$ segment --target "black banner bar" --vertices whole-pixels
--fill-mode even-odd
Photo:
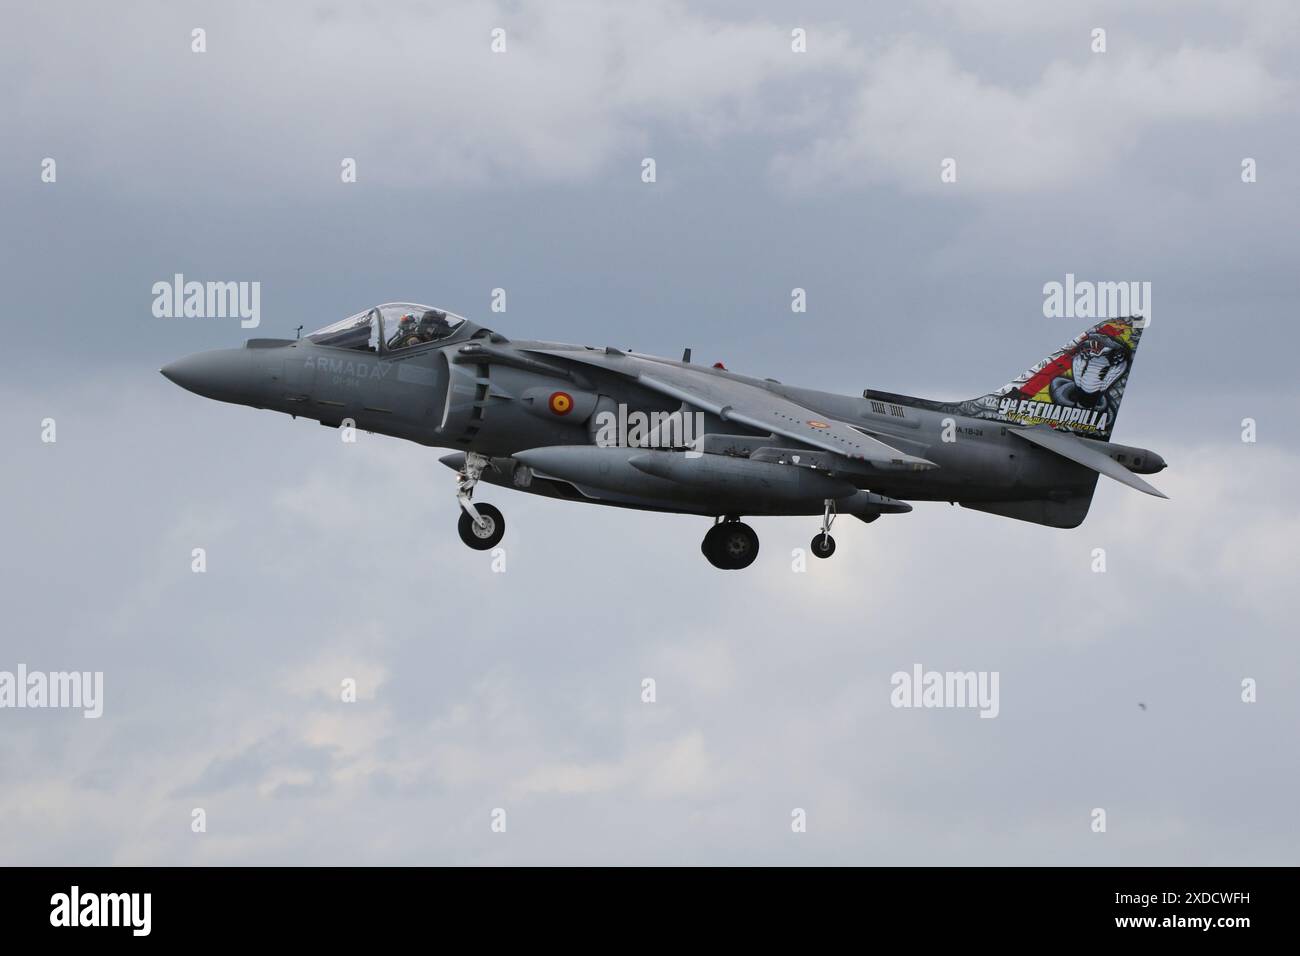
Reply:
[[[1228,944],[1261,931],[1271,936],[1290,927],[1295,870],[1230,868],[966,869],[851,868],[785,869],[755,867],[740,869],[329,868],[33,868],[0,870],[0,914],[7,939],[53,941],[74,932],[81,943],[151,939],[200,942],[273,940],[336,943],[472,929],[499,938],[542,931],[588,936],[598,927],[625,927],[625,942],[690,923],[725,930],[737,937],[845,932],[863,941],[899,931],[920,933],[916,941],[1034,939],[1050,935],[1187,941],[1196,938]]]

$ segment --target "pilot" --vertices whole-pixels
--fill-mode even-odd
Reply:
[[[422,313],[417,329],[417,333],[421,342],[428,342],[443,338],[451,333],[452,327],[447,319],[446,314],[435,310],[430,310]]]
[[[410,313],[402,316],[397,327],[397,331],[391,338],[388,344],[388,349],[396,349],[408,347],[421,341],[418,335],[417,324],[414,314]]]

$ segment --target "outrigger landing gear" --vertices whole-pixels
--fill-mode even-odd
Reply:
[[[819,558],[825,559],[834,554],[836,546],[834,539],[829,532],[836,516],[836,507],[833,499],[825,499],[825,507],[821,532],[812,539],[811,547],[812,553]]]
[[[463,543],[476,550],[491,550],[502,540],[505,528],[504,518],[499,510],[490,504],[483,503],[476,506],[471,501],[473,491],[484,469],[489,463],[489,458],[473,452],[467,452],[464,465],[459,475],[457,499],[462,509],[458,524],[458,531]]]
[[[756,559],[759,549],[759,539],[754,530],[734,516],[730,516],[714,524],[706,534],[701,545],[701,550],[713,566],[725,570],[738,570],[748,567]]]

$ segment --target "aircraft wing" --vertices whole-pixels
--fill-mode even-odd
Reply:
[[[1147,494],[1163,498],[1168,497],[1138,476],[1100,450],[1085,444],[1074,434],[1043,425],[1026,428],[1008,428],[1009,432],[1023,439]]]
[[[627,353],[586,351],[579,353],[555,350],[537,350],[548,357],[577,361],[615,372],[649,389],[731,422],[784,437],[853,460],[864,461],[880,468],[922,470],[937,467],[933,462],[907,453],[869,436],[845,423],[831,419],[806,407],[753,384],[724,375],[646,360]]]

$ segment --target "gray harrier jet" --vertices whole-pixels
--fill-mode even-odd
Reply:
[[[612,348],[513,340],[447,311],[408,302],[373,307],[300,339],[251,339],[244,348],[203,352],[175,361],[160,370],[169,380],[202,396],[456,450],[440,460],[458,473],[459,534],[472,549],[489,550],[501,542],[505,525],[500,510],[472,499],[479,481],[553,498],[714,518],[701,549],[715,568],[740,570],[755,561],[760,542],[743,515],[812,515],[822,519],[810,550],[823,559],[836,550],[829,530],[838,514],[849,514],[865,522],[913,510],[908,501],[948,501],[981,511],[1059,528],[1076,528],[1087,514],[1099,473],[1151,495],[1164,496],[1140,477],[1166,467],[1159,454],[1109,441],[1145,322],[1138,317],[1100,321],[999,390],[965,401],[947,403],[866,389],[860,397],[831,394],[690,363],[690,349],[679,361]]]

